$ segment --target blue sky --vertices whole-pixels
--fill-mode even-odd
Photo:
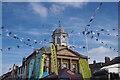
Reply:
[[[10,31],[17,36],[25,38],[29,38],[31,39],[30,43],[33,43],[34,40],[40,41],[44,41],[45,38],[48,42],[52,41],[51,36],[54,29],[58,28],[58,22],[60,19],[62,28],[69,34],[69,45],[73,45],[77,47],[73,49],[81,54],[86,55],[90,57],[89,63],[92,63],[93,60],[96,60],[97,62],[104,61],[104,57],[107,56],[111,58],[111,59],[118,55],[119,54],[115,51],[111,50],[104,45],[99,42],[95,41],[95,39],[91,39],[90,37],[92,36],[88,35],[88,52],[87,54],[86,49],[80,48],[81,47],[86,45],[85,41],[85,37],[82,33],[86,26],[88,24],[91,17],[94,13],[96,9],[99,5],[101,3],[97,2],[75,3],[66,3],[68,2],[62,3],[58,2],[56,3],[48,2],[50,3],[45,2],[29,3],[30,2],[22,3],[24,2],[16,3],[9,2],[7,3],[3,3],[2,6],[2,24],[5,28],[6,29]],[[100,39],[99,40],[104,42],[106,44],[117,50],[118,42],[118,38],[116,37],[118,30],[118,7],[116,2],[112,3],[108,2],[104,2],[101,8],[96,15],[94,20],[91,25],[90,30],[97,32],[100,32],[100,36],[93,35]],[[27,57],[29,55],[34,51],[31,47],[25,45],[21,42],[20,41],[7,36],[6,37],[6,32],[7,31],[3,30],[2,43],[3,51],[2,58],[3,64],[2,62],[3,72],[4,74],[14,63],[20,65],[21,65],[22,59],[23,57]],[[49,46],[49,44],[44,42],[42,43],[44,44],[34,44],[33,47],[38,49],[42,47],[43,46]],[[14,47],[10,51],[6,49],[9,47]],[[105,31],[101,32],[100,29],[104,29],[108,31],[107,32]],[[17,45],[21,45],[19,49],[15,46]],[[72,29],[75,32],[71,33]],[[112,35],[107,35],[109,33]],[[111,30],[114,29],[116,30]]]

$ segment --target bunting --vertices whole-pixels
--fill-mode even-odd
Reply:
[[[94,13],[91,17],[88,24],[87,25],[89,28],[91,25],[91,24],[93,21],[98,11],[99,11],[102,6],[102,1],[100,4],[96,9]]]
[[[30,47],[30,48],[35,49],[33,46],[35,44],[44,44],[43,41],[41,41],[33,40],[33,43],[32,40],[33,39],[27,38],[19,37],[15,34],[12,32],[8,30],[3,27],[0,28],[0,29],[4,30],[6,34],[5,36],[9,37],[10,38],[14,38],[12,39],[19,40],[21,43],[22,41],[22,44],[10,47],[4,49],[0,49],[0,51],[6,51],[6,50],[10,51],[12,49],[18,48],[19,49],[22,45],[23,47],[23,44]],[[45,42],[48,42],[46,41],[48,40],[44,39]],[[1,33],[1,35],[2,35],[2,34]],[[31,41],[31,42],[30,43],[30,41]]]

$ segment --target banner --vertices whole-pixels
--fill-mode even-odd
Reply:
[[[42,52],[38,52],[40,53],[36,54],[36,61],[35,74],[35,78],[38,79],[39,78],[40,68],[40,61],[43,53]]]
[[[50,43],[51,54],[52,64],[52,68],[51,68],[53,73],[54,71],[57,76],[58,74],[58,70],[57,57],[56,49],[54,44],[52,43]]]
[[[79,63],[80,70],[84,80],[89,80],[91,78],[91,74],[90,70],[89,65],[86,59],[81,59],[80,58]]]
[[[43,73],[44,69],[44,62],[45,54],[42,54],[42,57],[40,61],[40,69],[39,78],[42,78]]]
[[[30,80],[30,78],[31,78],[34,67],[34,64],[35,60],[33,59],[32,58],[29,64],[28,75],[28,80]]]

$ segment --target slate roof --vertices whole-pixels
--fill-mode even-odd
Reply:
[[[119,56],[117,57],[116,57],[107,64],[104,64],[103,67],[106,66],[116,64],[120,63],[120,56]]]

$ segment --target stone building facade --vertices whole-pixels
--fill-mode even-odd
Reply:
[[[58,28],[54,31],[52,36],[54,44],[55,44],[57,52],[58,70],[59,69],[61,69],[66,68],[76,73],[80,73],[79,64],[79,60],[80,58],[84,58],[87,59],[87,56],[81,55],[80,53],[76,52],[69,48],[68,43],[68,35],[64,30],[59,27],[60,28]],[[35,58],[35,56],[37,53],[42,51],[45,55],[45,60],[44,64],[45,62],[44,70],[48,72],[49,74],[53,73],[51,71],[51,65],[52,67],[51,62],[51,52],[49,47],[42,47],[41,49],[37,50],[34,51],[31,55],[26,58],[26,65],[28,65],[31,59],[34,58]],[[26,77],[28,74],[29,73],[26,73]],[[25,71],[28,72],[28,70]]]

